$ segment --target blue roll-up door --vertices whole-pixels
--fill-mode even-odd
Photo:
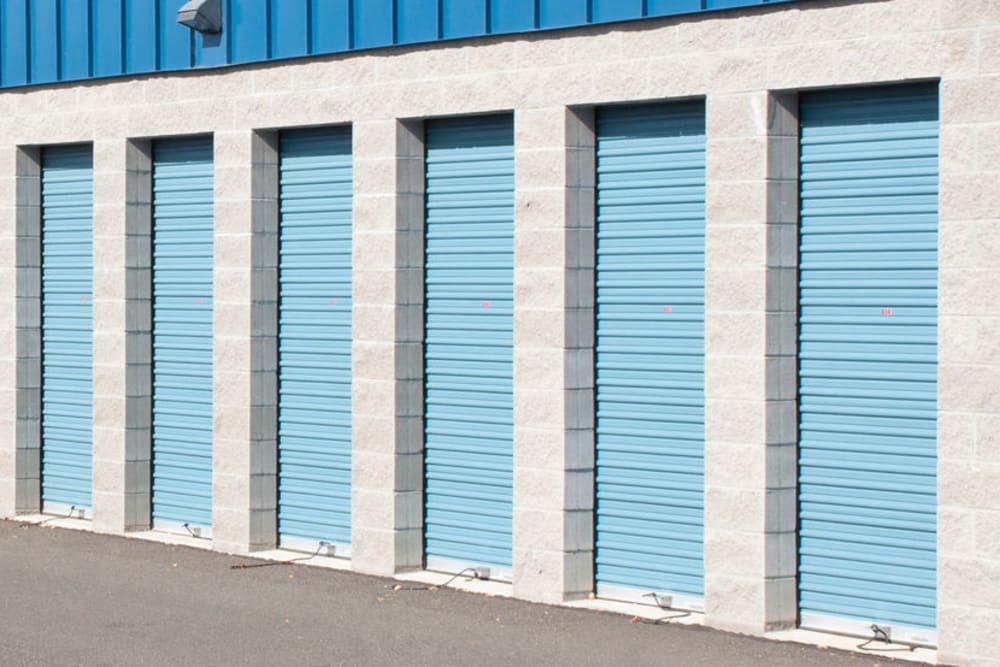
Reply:
[[[283,547],[314,549],[318,540],[345,547],[350,541],[351,479],[351,443],[352,173],[350,128],[282,132],[280,146],[279,465],[279,535]],[[339,547],[336,553],[346,555]]]
[[[513,426],[513,263],[514,176],[513,125],[510,115],[428,122],[426,126],[426,189],[425,488],[425,545],[428,568],[450,570],[473,564],[490,565],[494,579],[510,573],[512,533]]]
[[[91,508],[93,373],[92,337],[93,231],[93,169],[92,148],[88,146],[46,147],[42,152],[41,190],[42,286],[42,499],[44,511],[62,513],[74,509],[74,515]]]
[[[704,405],[705,137],[704,104],[700,101],[600,109],[597,118],[596,397],[596,583],[598,596],[696,609],[703,607]]]
[[[213,203],[213,165],[211,137],[155,141],[153,167],[153,447],[152,511],[155,527],[168,530],[189,528],[206,536],[211,523],[212,451],[212,389]]]
[[[800,611],[803,626],[869,634],[872,622],[892,629],[893,639],[934,644],[936,584],[936,441],[938,106],[936,84],[815,93],[801,97],[800,381]]]

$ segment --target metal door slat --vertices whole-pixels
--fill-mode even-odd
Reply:
[[[698,609],[703,592],[704,399],[704,251],[705,143],[704,104],[696,102],[607,108],[597,111],[597,250],[596,283],[597,322],[596,377],[596,578],[598,596],[653,603],[646,593],[674,596],[673,604]]]
[[[933,643],[936,611],[936,456],[938,105],[935,84],[802,94],[800,109],[800,196],[799,417],[800,611],[802,626],[868,634],[871,623],[892,627],[894,638],[915,637],[918,643]]]
[[[476,563],[495,567],[494,577],[511,568],[513,455],[513,129],[510,115],[428,122],[426,126],[426,193],[425,475],[425,545],[428,567],[450,569]]]
[[[279,345],[279,539],[285,547],[308,549],[321,540],[338,546],[337,554],[344,555],[351,539],[351,444],[352,172],[351,132],[349,128],[322,128],[281,132],[280,142]]]
[[[42,408],[41,423],[42,467],[41,474],[43,511],[61,512],[70,507],[85,511],[91,507],[92,466],[93,356],[92,348],[93,230],[93,149],[89,146],[46,147],[42,151],[41,183],[42,377]]]
[[[152,514],[155,527],[175,529],[182,523],[201,530],[204,537],[212,525],[213,277],[213,165],[211,137],[154,141],[153,160],[153,423]]]

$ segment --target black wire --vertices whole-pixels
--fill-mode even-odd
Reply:
[[[669,611],[678,612],[675,614],[666,616],[656,619],[639,619],[640,623],[656,625],[677,619],[692,616],[690,611],[678,609],[662,602],[662,598],[655,592],[650,592],[643,595],[643,597],[651,597],[658,608]]]
[[[55,515],[34,523],[21,524],[21,527],[24,528],[43,525],[53,521],[65,519],[72,519],[73,515],[77,508],[73,504],[66,515]]]
[[[281,561],[266,561],[248,564],[246,563],[231,565],[229,569],[237,570],[293,564],[310,560],[318,556],[323,549],[329,545],[325,542],[320,542],[315,551],[309,555]]]
[[[473,567],[467,567],[455,574],[442,584],[430,585],[404,586],[397,585],[392,588],[393,591],[416,591],[437,590],[446,587],[462,576],[467,572],[471,572],[472,576],[467,577],[470,581],[478,578],[476,575],[477,568]]]
[[[869,627],[873,634],[871,638],[857,645],[856,649],[866,651],[893,652],[912,652],[918,648],[914,645],[907,645],[897,648],[869,647],[875,642],[881,642],[888,646],[893,644],[887,632],[876,624],[873,624]]]
[[[185,522],[182,525],[187,531],[190,535],[196,539],[209,539],[206,537],[204,537],[199,534],[196,534],[189,524]]]

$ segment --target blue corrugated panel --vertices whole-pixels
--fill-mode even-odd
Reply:
[[[705,10],[704,0],[647,0],[647,16],[662,16],[696,12]],[[782,1],[780,0],[771,0],[774,1]]]
[[[640,600],[642,593],[657,592],[699,599],[703,593],[704,401],[705,127],[703,102],[601,108],[597,121],[596,408],[596,578],[599,594],[610,597],[630,596]]]
[[[13,86],[22,85],[28,82],[28,66],[29,62],[27,32],[27,0],[0,0],[0,6],[3,10],[0,20],[0,28],[2,36],[0,40],[0,68],[3,86]]]
[[[137,73],[155,71],[157,64],[157,43],[159,34],[156,7],[156,3],[149,0],[124,0],[124,17],[125,73]]]
[[[488,33],[486,0],[441,0],[441,21],[443,38],[456,38],[478,36]]]
[[[282,132],[280,150],[279,379],[279,535],[283,541],[292,538],[350,544],[351,473],[352,156],[350,128]]]
[[[627,20],[643,17],[643,0],[592,0],[592,18],[595,23],[601,22]]]
[[[91,146],[49,147],[43,150],[42,180],[42,504],[87,508],[91,506],[92,414],[93,404],[92,309],[93,259],[93,162]]]
[[[248,62],[268,59],[269,55],[268,0],[238,0],[230,3],[227,16],[229,25],[230,40],[229,45],[231,62]]]
[[[540,29],[584,25],[590,22],[588,0],[536,0],[538,7],[537,12]]]
[[[29,9],[30,77],[31,83],[45,83],[59,80],[59,40],[58,0],[29,0]],[[83,25],[83,30],[88,29]]]
[[[426,128],[426,197],[425,484],[425,545],[430,567],[433,559],[504,566],[511,564],[513,431],[512,364],[513,336],[513,248],[514,172],[513,127],[510,115],[428,122]]]
[[[188,523],[194,526],[211,526],[212,438],[213,181],[212,141],[210,137],[159,141],[154,144],[153,173],[153,455],[152,505],[154,522]]]
[[[352,48],[371,48],[392,45],[395,40],[395,22],[394,18],[395,6],[394,0],[352,0],[351,17],[353,22],[352,29]]]
[[[158,30],[157,39],[157,70],[173,70],[184,69],[192,67],[193,35],[191,30],[178,24],[176,20],[176,11],[178,7],[176,0],[158,0],[159,4],[157,12]]]
[[[61,78],[66,80],[87,78],[91,73],[91,51],[90,36],[92,32],[90,24],[90,8],[87,3],[83,3],[76,0],[60,0],[60,34],[62,38],[60,45],[60,70]]]
[[[119,74],[123,71],[123,0],[103,0],[92,5],[92,32],[91,36],[93,56],[93,75],[98,76],[109,76]]]
[[[537,28],[537,4],[535,0],[505,0],[501,2],[490,2],[490,32],[494,34],[524,32],[533,30]]]
[[[309,21],[309,6],[310,0],[270,0],[271,6],[269,11],[270,21],[270,58],[285,58],[306,55],[309,51],[310,30],[308,25]]]
[[[311,0],[311,37],[312,53],[328,53],[344,51],[349,49],[351,45],[350,14],[350,0]]]
[[[402,44],[407,43],[435,41],[439,37],[440,19],[438,12],[439,0],[397,0],[397,14],[396,19],[397,41]]]
[[[800,374],[800,601],[803,625],[827,625],[827,617],[861,620],[861,632],[872,622],[929,629],[935,625],[936,573],[936,447],[938,115],[935,84],[806,94],[801,102]]]

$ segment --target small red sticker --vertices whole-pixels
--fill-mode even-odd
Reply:
[[[482,307],[485,308],[489,308],[491,305],[490,301],[483,301],[482,303]]]
[[[82,301],[86,301],[88,297],[87,296],[86,294],[81,294],[80,296],[80,300]]]
[[[672,311],[672,307],[668,305],[663,307],[663,312],[666,313],[671,313]]]
[[[881,312],[883,316],[892,316],[893,314],[893,309],[891,308],[883,308]]]
[[[196,298],[195,301],[195,303],[199,305],[203,303],[203,299],[201,298]]]
[[[329,301],[329,305],[336,305],[337,303],[337,299],[335,298],[330,298]]]

